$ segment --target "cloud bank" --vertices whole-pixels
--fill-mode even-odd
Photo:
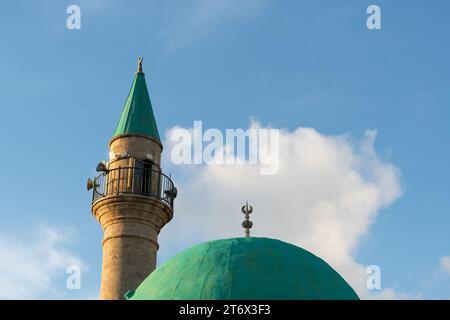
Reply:
[[[440,265],[445,272],[450,275],[450,256],[442,256],[440,260]]]
[[[195,243],[220,238],[243,236],[243,231],[240,224],[243,219],[240,207],[246,199],[254,206],[252,236],[276,238],[301,246],[327,261],[347,280],[362,298],[397,298],[405,296],[388,289],[369,291],[366,284],[367,278],[366,267],[354,259],[355,250],[381,210],[394,202],[402,193],[399,169],[392,164],[380,159],[374,147],[377,132],[368,130],[362,140],[356,142],[346,135],[336,136],[324,136],[311,128],[299,128],[294,131],[280,130],[279,173],[272,176],[262,176],[257,165],[218,165],[184,166],[175,168],[183,177],[177,183],[179,194],[175,204],[175,219],[161,232],[160,243],[162,260]],[[165,155],[170,154],[170,142],[166,141]],[[251,128],[261,128],[260,124],[253,122]]]
[[[0,299],[32,299],[55,298],[57,299],[62,297],[61,290],[65,289],[67,275],[66,270],[69,265],[77,265],[83,268],[83,264],[79,258],[69,250],[66,246],[72,240],[72,236],[65,230],[47,227],[39,227],[31,239],[16,238],[4,235],[0,236],[0,281],[1,285],[0,295]]]

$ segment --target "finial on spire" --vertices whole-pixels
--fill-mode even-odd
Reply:
[[[242,226],[245,230],[245,237],[250,237],[250,229],[251,229],[253,225],[252,221],[249,220],[249,216],[253,211],[253,207],[247,203],[249,202],[247,200],[246,203],[241,209],[242,213],[245,214],[245,219],[242,223]]]
[[[137,73],[143,73],[142,62],[143,64],[143,57],[138,57],[138,66]]]

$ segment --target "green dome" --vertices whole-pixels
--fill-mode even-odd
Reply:
[[[159,267],[146,278],[134,292],[129,292],[125,295],[125,299],[158,300],[219,300],[234,299],[238,300],[251,299],[346,299],[353,300],[359,298],[354,291],[338,273],[325,262],[311,253],[299,247],[275,239],[253,238],[236,238],[212,241],[196,245],[178,254]]]

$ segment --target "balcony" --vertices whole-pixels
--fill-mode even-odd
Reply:
[[[119,167],[102,173],[96,176],[92,184],[93,192],[92,203],[104,197],[115,195],[136,195],[158,199],[166,204],[173,210],[173,205],[177,192],[171,179],[160,171],[140,167]]]

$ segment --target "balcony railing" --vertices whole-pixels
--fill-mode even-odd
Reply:
[[[93,188],[93,202],[103,197],[111,195],[125,195],[123,194],[138,195],[157,198],[168,205],[173,209],[173,204],[177,191],[171,179],[160,171],[145,168],[131,167],[119,167],[100,174],[94,179]]]

